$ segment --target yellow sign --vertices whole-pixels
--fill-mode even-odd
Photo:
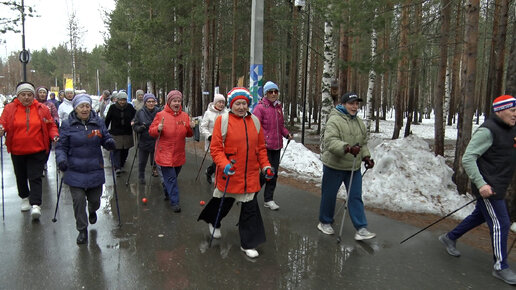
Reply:
[[[73,84],[73,80],[71,79],[66,78],[65,81],[65,89],[71,88],[72,89],[74,88]]]

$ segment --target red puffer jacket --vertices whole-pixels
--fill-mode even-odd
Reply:
[[[149,135],[155,138],[159,138],[155,145],[155,153],[154,157],[157,164],[161,166],[170,167],[176,167],[181,166],[186,162],[185,153],[185,138],[193,136],[193,131],[190,125],[190,119],[188,115],[180,109],[178,112],[174,112],[167,104],[164,110],[158,112],[149,128]],[[163,129],[160,134],[158,131],[158,126],[163,119]]]
[[[270,166],[265,145],[263,130],[258,133],[254,123],[249,113],[244,117],[239,117],[230,112],[229,114],[227,132],[224,143],[222,139],[221,128],[221,116],[217,117],[214,126],[210,148],[211,155],[217,166],[216,177],[216,186],[220,191],[224,191],[226,184],[223,171],[225,166],[233,159],[237,162],[234,164],[235,174],[231,176],[226,192],[235,194],[254,193],[260,190],[260,182],[259,175],[262,168]]]

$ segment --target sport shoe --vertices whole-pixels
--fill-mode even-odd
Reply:
[[[246,255],[250,258],[255,258],[259,256],[258,250],[257,252],[255,249],[245,249],[241,247],[240,249],[245,252]]]
[[[21,205],[21,210],[22,212],[29,211],[31,208],[30,201],[29,203],[29,199],[28,197],[26,198],[22,198]]]
[[[279,208],[279,207],[275,202],[271,200],[271,201],[266,202],[265,201],[264,206],[272,210],[278,210]]]
[[[181,211],[181,207],[178,205],[172,205],[172,210],[176,213],[180,213]]]
[[[213,238],[219,239],[220,237],[221,239],[221,235],[220,228],[215,228],[215,232],[214,229],[214,228],[211,223],[207,224],[209,225],[209,232],[211,236],[213,233]]]
[[[37,205],[33,205],[31,209],[31,216],[32,220],[38,220],[40,218],[41,214],[41,210],[40,206]]]
[[[79,233],[77,237],[76,242],[78,245],[87,243],[88,239],[88,231],[86,230],[81,230],[83,231],[79,231]]]
[[[97,221],[97,215],[95,211],[91,212],[89,212],[89,217],[88,215],[89,223],[91,224],[95,224]]]
[[[457,257],[458,257],[462,254],[456,248],[456,241],[452,240],[447,237],[447,234],[442,234],[444,235],[439,236],[439,240],[446,248],[447,253],[452,256]]]
[[[122,172],[120,169],[116,169],[115,172],[116,176],[120,176]]]
[[[334,234],[334,231],[331,225],[332,224],[327,224],[319,223],[317,227],[319,230],[325,234],[330,235]]]
[[[356,233],[354,239],[358,241],[363,240],[365,240],[373,238],[377,235],[376,234],[371,232],[366,229],[368,228],[360,228]]]
[[[513,222],[510,228],[511,231],[516,233],[516,222]]]
[[[509,268],[504,268],[506,269],[498,270],[494,270],[493,268],[492,275],[495,277],[502,280],[507,283],[512,285],[516,285],[516,274]]]

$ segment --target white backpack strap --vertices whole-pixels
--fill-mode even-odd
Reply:
[[[228,123],[229,117],[228,113],[225,113],[221,115],[221,132],[223,144],[225,141],[225,140],[227,133]],[[252,119],[258,134],[260,132],[261,124],[259,120],[255,115],[251,114],[251,119]]]
[[[259,133],[260,132],[261,124],[259,120],[255,115],[251,114],[251,117],[254,123],[257,133]]]

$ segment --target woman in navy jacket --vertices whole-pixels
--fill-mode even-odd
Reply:
[[[115,142],[107,130],[103,120],[91,109],[92,100],[89,95],[83,94],[75,97],[73,101],[74,109],[67,120],[63,120],[60,130],[61,137],[56,147],[56,159],[59,169],[64,172],[63,182],[69,186],[73,201],[74,214],[76,219],[76,227],[79,232],[77,239],[77,244],[83,244],[87,242],[88,236],[87,228],[88,222],[93,225],[97,220],[96,210],[100,208],[100,200],[102,193],[102,186],[105,182],[104,167],[104,159],[102,153],[101,146],[108,150],[115,150]],[[88,204],[88,216],[86,212],[86,204]]]

